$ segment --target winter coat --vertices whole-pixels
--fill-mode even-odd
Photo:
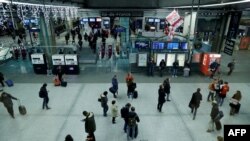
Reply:
[[[0,71],[0,81],[3,81],[4,79],[4,77],[2,73]]]
[[[169,94],[170,92],[170,87],[171,89],[170,83],[165,80],[163,84],[164,85],[164,89],[165,93]]]
[[[232,98],[237,100],[240,101],[242,97],[240,93],[235,93],[232,97]]]
[[[159,88],[158,91],[158,96],[159,94],[158,101],[160,103],[164,103],[165,101],[165,95],[166,95],[164,91],[164,89]]]
[[[40,89],[41,94],[42,92],[43,98],[49,97],[48,96],[48,92],[46,88],[47,87],[43,87],[43,85]]]
[[[218,114],[219,112],[219,109],[218,104],[213,104],[212,109],[210,115],[211,119],[213,119],[213,121]]]
[[[94,115],[91,111],[87,117],[86,116],[85,123],[85,132],[88,133],[94,133],[96,129],[96,125],[94,117]]]
[[[138,116],[136,112],[130,111],[128,115],[128,118],[135,118],[136,120],[136,122],[140,122],[139,116]]]
[[[111,113],[112,117],[117,117],[118,115],[118,106],[113,104],[111,106]]]
[[[229,86],[226,84],[224,84],[221,89],[220,94],[222,97],[226,97],[226,95],[229,90]]]
[[[107,96],[106,96],[103,94],[101,94],[101,106],[104,107],[109,106],[107,104],[108,100]]]
[[[9,94],[4,92],[3,91],[0,97],[0,102],[2,102],[3,103],[5,107],[12,107],[13,105],[12,99],[16,100],[18,99]]]
[[[198,108],[200,104],[201,99],[202,101],[202,95],[198,92],[194,92],[196,93],[193,93],[190,103],[191,106]]]
[[[112,78],[112,85],[113,89],[117,91],[118,89],[118,82],[116,78]]]

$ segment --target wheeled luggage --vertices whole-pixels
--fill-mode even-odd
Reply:
[[[220,121],[215,121],[216,129],[217,130],[221,130],[222,126]]]
[[[27,111],[26,112],[26,107],[23,105],[21,105],[20,100],[18,100],[19,106],[18,105],[19,113],[22,115],[26,115]]]
[[[12,80],[9,79],[4,82],[6,83],[8,87],[14,86],[14,84]]]
[[[190,73],[190,69],[188,68],[184,68],[183,72],[183,76],[186,77],[188,77]]]
[[[62,82],[61,83],[62,88],[63,87],[67,87],[67,83],[68,82],[64,81]]]
[[[138,92],[136,91],[134,91],[133,96],[133,98],[136,98],[134,99],[138,98]]]

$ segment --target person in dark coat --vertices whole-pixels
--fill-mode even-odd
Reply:
[[[179,65],[179,61],[177,59],[174,63],[173,61],[173,70],[172,77],[177,77]]]
[[[64,81],[63,80],[63,79],[64,72],[61,66],[58,66],[57,71],[56,69],[56,74],[60,82]]]
[[[172,101],[169,99],[170,91],[170,87],[171,89],[170,83],[170,79],[168,78],[166,78],[163,83],[165,93],[167,94],[167,101]]]
[[[154,58],[150,58],[148,61],[148,75],[150,76],[154,76],[154,72],[155,62],[153,59]]]
[[[0,82],[3,88],[4,86],[5,88],[4,81],[4,76],[2,72],[0,72]]]
[[[69,134],[65,137],[65,141],[73,141],[73,139],[71,135]]]
[[[128,121],[129,119],[128,123],[127,134],[127,138],[129,141],[129,138],[133,139],[137,137],[138,133],[138,127],[137,123],[140,122],[139,116],[138,115],[135,111],[135,108],[133,107],[131,107],[131,110],[128,115]],[[135,124],[130,124],[130,120],[133,119],[135,119]]]
[[[202,96],[200,92],[201,89],[199,88],[196,89],[198,90],[194,93],[193,94],[191,100],[189,104],[189,106],[191,109],[191,113],[193,113],[193,119],[194,121],[196,116],[197,110],[198,109],[200,105],[200,101],[202,100]]]
[[[94,115],[94,113],[92,112],[83,111],[83,114],[86,118],[81,121],[84,121],[85,123],[85,132],[89,134],[89,136],[90,136],[94,139],[91,141],[95,141],[95,137],[94,133],[96,129],[96,125]]]
[[[219,107],[217,103],[218,102],[214,100],[212,103],[212,108],[210,114],[211,119],[209,123],[209,127],[207,131],[207,132],[211,132],[215,130],[214,129],[215,119],[219,112]]]
[[[46,87],[47,87],[47,85],[45,82],[41,88],[40,87],[40,92],[38,92],[43,94],[41,94],[43,97],[43,104],[42,109],[46,108],[47,110],[51,109],[48,105],[49,102],[48,91]]]
[[[17,100],[18,100],[18,99],[14,97],[10,94],[7,93],[2,90],[4,89],[1,89],[0,92],[0,102],[2,102],[10,115],[12,118],[15,118],[14,114],[13,105],[12,99]]]
[[[233,71],[235,67],[235,59],[233,59],[230,63],[229,62],[227,67],[229,68],[229,72],[227,74],[228,76],[231,75],[231,74]]]
[[[101,105],[103,109],[103,116],[105,116],[106,118],[108,109],[109,108],[107,102],[108,104],[108,100],[107,96],[108,92],[106,91],[104,91],[102,95],[101,93]]]
[[[127,132],[128,120],[129,111],[131,106],[130,102],[129,104],[128,102],[121,110],[121,116],[124,120],[124,128],[123,129],[125,133]]]
[[[113,93],[115,99],[117,97],[116,94],[118,95],[118,84],[117,77],[115,74],[114,77],[112,79],[112,87],[115,91],[115,93]]]
[[[164,59],[162,59],[159,65],[160,75],[162,77],[164,69],[165,69],[166,65],[166,63]]]
[[[162,107],[166,100],[165,99],[166,94],[165,93],[163,84],[159,86],[158,93],[158,103],[157,108],[160,113],[162,111]]]
[[[66,33],[65,37],[66,45],[68,45],[69,37],[70,39],[70,34],[68,33]]]

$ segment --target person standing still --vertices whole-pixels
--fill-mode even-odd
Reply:
[[[112,101],[111,105],[112,103],[111,108],[112,122],[114,125],[116,122],[116,118],[118,115],[118,106],[116,105],[116,101],[114,100],[112,100]]]
[[[91,136],[92,140],[93,141],[95,141],[95,137],[94,133],[96,129],[96,125],[94,115],[94,113],[92,112],[83,111],[83,114],[86,118],[81,121],[85,122],[85,132],[88,133],[88,136]]]
[[[159,86],[158,93],[158,103],[157,108],[159,112],[162,112],[162,107],[166,100],[165,99],[166,94],[165,93],[163,84]]]
[[[230,63],[229,62],[227,66],[229,69],[228,76],[231,75],[231,74],[235,68],[235,59],[233,59]]]
[[[103,116],[105,116],[106,118],[108,109],[108,105],[107,102],[108,104],[108,100],[107,96],[108,92],[106,91],[104,91],[102,95],[101,93],[101,105],[103,109]]]
[[[117,96],[115,95],[118,95],[118,84],[117,77],[115,74],[112,79],[112,87],[115,92],[113,94],[115,99]]]
[[[138,134],[138,127],[137,123],[141,121],[140,120],[139,117],[135,111],[135,108],[133,107],[131,107],[131,110],[128,115],[128,121],[127,136],[127,140],[136,138]]]
[[[212,103],[212,108],[210,114],[211,119],[209,123],[209,127],[207,131],[207,132],[211,132],[215,130],[214,129],[215,119],[219,112],[219,108],[217,103],[218,102],[214,100]]]
[[[199,88],[197,88],[197,91],[193,93],[191,100],[189,104],[189,106],[191,109],[191,113],[193,113],[193,119],[194,121],[196,117],[197,109],[198,109],[200,105],[200,101],[202,100],[202,96],[200,92],[202,90]]]
[[[128,88],[129,90],[129,85],[133,84],[134,78],[132,74],[130,73],[132,72],[129,72],[126,77],[125,79],[127,86],[127,95],[129,91]]]
[[[51,109],[48,105],[49,102],[48,91],[46,87],[47,87],[47,85],[45,82],[40,89],[40,90],[39,94],[40,92],[43,97],[41,98],[43,98],[43,102],[42,109],[46,109],[45,108],[48,110]]]
[[[7,93],[2,90],[4,89],[0,89],[0,102],[2,102],[10,115],[12,118],[15,118],[14,114],[13,105],[12,99],[17,100],[18,100],[18,99],[14,97],[10,94]]]
[[[124,120],[124,125],[123,129],[126,134],[127,130],[128,120],[128,116],[130,109],[131,105],[132,104],[128,103],[123,107],[121,108],[120,112],[121,116]]]
[[[177,59],[174,63],[173,61],[173,70],[172,77],[177,77],[179,65],[179,63]]]
[[[166,78],[163,83],[165,93],[167,94],[167,101],[172,101],[169,99],[170,91],[170,87],[171,89],[170,83],[170,79],[168,78]]]
[[[219,96],[219,104],[221,107],[224,101],[225,96],[226,97],[228,90],[229,92],[229,87],[228,82],[224,82],[224,84],[221,88]]]
[[[160,74],[161,78],[163,76],[163,72],[166,66],[166,63],[164,59],[162,59],[159,65]]]

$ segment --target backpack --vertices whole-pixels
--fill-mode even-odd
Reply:
[[[122,107],[124,108],[121,108],[120,113],[121,113],[121,117],[124,118],[125,118],[126,111],[126,107]]]
[[[214,120],[215,121],[220,121],[221,118],[225,116],[224,115],[223,111],[219,111],[217,115]]]
[[[136,116],[132,118],[128,118],[128,126],[132,127],[130,126],[136,126],[136,117],[135,119]]]
[[[41,98],[44,98],[44,94],[40,89],[39,94],[40,99]]]

